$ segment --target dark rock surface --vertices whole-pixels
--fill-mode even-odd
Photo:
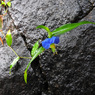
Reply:
[[[95,25],[84,25],[77,28],[70,32],[60,36],[60,42],[59,46],[57,46],[58,55],[54,56],[51,52],[52,51],[46,51],[41,57],[40,64],[41,62],[42,72],[45,74],[47,82],[48,82],[48,92],[47,91],[43,93],[49,93],[47,95],[84,95],[94,95],[95,93],[94,89],[95,85],[95,57],[94,59],[95,53]],[[94,10],[90,12],[88,16],[81,20],[84,20],[94,21],[95,17],[94,12],[95,14],[95,9],[92,9]],[[49,56],[53,55],[52,56],[52,57]]]
[[[14,23],[17,27],[20,33],[22,33],[22,35],[26,37],[26,43],[29,49],[32,45],[33,47],[34,42],[39,39],[43,39],[43,35],[46,34],[42,31],[36,30],[36,27],[39,25],[45,25],[51,29],[52,30],[68,22],[73,21],[71,22],[75,21],[75,20],[80,18],[80,19],[89,13],[89,12],[93,7],[92,3],[87,0],[78,0],[80,1],[72,0],[42,0],[43,1],[37,0],[24,0],[26,1],[20,0],[13,0],[12,4],[12,8],[10,10],[10,14],[12,18],[14,21]]]
[[[83,25],[65,34],[60,36],[60,43],[56,46],[58,53],[58,55],[53,55],[50,49],[45,51],[45,52],[32,63],[28,73],[28,82],[27,86],[24,82],[23,77],[23,73],[27,64],[30,61],[24,59],[20,60],[13,70],[11,75],[9,75],[9,68],[10,64],[15,56],[11,50],[5,45],[0,47],[0,61],[1,59],[0,66],[0,95],[95,95],[95,90],[94,92],[95,84],[95,57],[94,59],[95,53],[95,26],[93,25]],[[42,24],[47,26],[52,30],[66,23],[75,22],[79,21],[80,20],[85,20],[94,21],[95,23],[95,11],[94,7],[95,1],[93,0],[12,0],[12,6],[9,10],[8,14],[11,20],[14,27],[13,28],[13,38],[14,38],[12,47],[16,50],[19,55],[24,56],[30,56],[30,52],[29,51],[37,40],[46,38],[46,33],[41,30],[37,30],[34,28],[38,25],[42,25]],[[8,25],[10,26],[11,28],[10,22]],[[6,22],[6,18],[5,18],[5,24]]]

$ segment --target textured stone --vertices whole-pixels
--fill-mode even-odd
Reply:
[[[0,61],[1,59],[0,68],[0,95],[94,95],[95,93],[94,89],[95,87],[95,57],[94,59],[95,53],[95,48],[94,50],[95,44],[95,26],[90,24],[88,25],[84,25],[77,28],[65,34],[60,36],[60,43],[56,46],[58,53],[58,55],[53,55],[50,49],[45,51],[42,55],[36,58],[31,65],[32,68],[29,69],[28,74],[28,84],[26,85],[23,78],[23,73],[27,64],[30,60],[21,59],[13,69],[11,75],[9,75],[9,68],[10,64],[15,56],[13,52],[5,45],[0,47]],[[46,33],[42,30],[36,30],[35,27],[39,25],[45,25],[49,27],[52,30],[66,23],[75,22],[79,21],[80,19],[85,20],[94,21],[95,19],[95,9],[93,9],[94,5],[94,0],[12,0],[12,6],[9,11],[8,14],[8,24],[6,24],[6,17],[4,20],[4,29],[5,27],[8,31],[8,27],[12,29],[14,37],[13,41],[13,45],[12,46],[17,53],[22,56],[30,56],[30,52],[27,50],[31,50],[31,49],[33,45],[38,39],[42,39],[46,38]],[[12,25],[10,25],[11,20],[12,21]],[[5,29],[3,33],[6,33]]]
[[[20,59],[17,64],[12,70],[11,74],[9,74],[10,69],[10,65],[16,56],[10,48],[5,44],[3,45],[5,46],[1,46],[0,44],[0,95],[9,95],[7,94],[12,95],[15,93],[15,95],[18,95],[16,94],[20,91],[19,90],[23,89],[23,85],[25,88],[24,84],[25,85],[23,77],[24,71],[28,62],[29,62],[29,58],[28,60],[24,59],[22,59],[24,60]],[[14,37],[13,35],[13,45],[16,45],[11,47],[13,47],[13,48],[17,53],[18,54],[21,56],[30,56],[30,53],[25,46],[25,44],[22,38],[17,32],[15,29],[13,32]],[[32,68],[30,70],[32,73]],[[15,89],[18,88],[20,89]],[[27,90],[27,87],[26,88]]]
[[[42,71],[45,75],[48,83],[48,92],[43,92],[46,93],[48,95],[61,95],[59,94],[66,95],[94,95],[95,93],[94,89],[95,85],[95,57],[94,59],[95,53],[95,31],[95,25],[83,25],[71,31],[70,32],[60,36],[60,42],[58,46],[57,47],[58,55],[56,55],[54,56],[49,50],[44,53],[41,57],[40,64],[41,62]],[[94,21],[95,17],[95,9],[93,9],[86,17],[81,20],[85,20]]]
[[[0,42],[0,46],[0,95],[15,95],[13,94],[17,95],[19,93],[17,92],[22,93],[23,93],[22,89],[24,88],[25,89],[25,87],[27,90],[28,84],[27,87],[25,85],[24,79],[23,77],[24,71],[26,67],[28,62],[29,62],[29,59],[25,60],[27,59],[20,59],[17,64],[16,64],[12,70],[11,74],[9,74],[10,69],[10,65],[12,62],[16,57],[16,56],[12,50],[6,45],[6,42],[4,38],[4,45],[3,47]],[[30,50],[29,52],[25,45],[25,41],[24,43],[23,39],[15,28],[14,29],[13,23],[9,16],[7,15],[8,16],[4,18],[4,31],[2,31],[6,34],[8,30],[9,29],[10,29],[12,33],[13,41],[12,48],[16,51],[19,56],[24,56],[28,57],[29,56],[30,58]],[[30,71],[32,72],[33,71],[31,67],[29,70]],[[3,38],[2,34],[0,34],[1,37]],[[31,73],[29,76],[31,77]],[[23,92],[27,93],[25,91]],[[34,80],[36,80],[35,78]],[[16,89],[17,88],[19,89]]]
[[[75,0],[45,0],[39,1],[41,0],[24,0],[26,1],[20,0],[21,1],[17,0],[13,0],[12,3],[12,8],[10,10],[10,14],[12,18],[14,21],[14,23],[17,27],[21,34],[22,33],[26,38],[26,43],[28,47],[28,48],[32,48],[30,47],[33,46],[34,42],[39,39],[43,39],[43,35],[45,35],[45,33],[41,30],[42,31],[36,30],[36,27],[39,25],[44,25],[48,26],[51,30],[51,31],[56,28],[59,27],[59,26],[71,21],[73,22],[74,20],[80,16],[82,16],[79,18],[81,18],[89,12],[93,7],[91,3],[86,0],[80,0],[80,2],[78,2]]]

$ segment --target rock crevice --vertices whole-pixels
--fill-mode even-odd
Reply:
[[[50,49],[45,51],[42,55],[38,57],[32,62],[31,66],[28,71],[28,84],[24,84],[23,74],[27,64],[30,60],[22,59],[20,60],[17,65],[12,71],[12,75],[9,75],[9,68],[10,64],[16,56],[13,53],[7,46],[5,43],[4,47],[0,45],[0,51],[2,52],[0,55],[0,61],[1,59],[0,68],[0,95],[94,95],[95,93],[94,89],[95,79],[94,77],[95,73],[95,57],[94,59],[95,53],[95,35],[94,30],[95,32],[95,26],[90,24],[91,25],[84,25],[77,28],[65,34],[60,36],[60,43],[56,46],[58,53],[58,55],[53,55]],[[7,17],[4,20],[4,28],[8,30],[8,27],[12,28],[13,26],[13,33],[12,31],[13,37],[13,43],[12,47],[16,50],[19,55],[24,56],[30,56],[30,52],[32,48],[34,43],[39,39],[45,39],[47,34],[46,34],[44,30],[39,30],[41,29],[36,30],[35,27],[39,25],[44,25],[50,28],[52,30],[51,31],[60,26],[67,23],[77,22],[81,20],[86,20],[95,22],[95,10],[94,6],[95,2],[94,0],[24,0],[26,1],[20,0],[12,0],[12,6],[9,10]],[[12,22],[12,24],[10,27],[10,22]],[[4,32],[6,32],[5,29]]]

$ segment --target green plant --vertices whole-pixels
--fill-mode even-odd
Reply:
[[[11,0],[6,3],[5,0],[1,0],[1,2],[0,6],[9,7],[11,7]]]
[[[2,15],[0,15],[0,31],[4,37],[5,39],[5,34],[4,34],[2,29],[3,27],[3,18],[6,14],[7,16],[7,14],[8,7],[11,7],[11,1],[9,1],[6,3],[5,4],[5,0],[1,0],[0,8],[1,7],[5,9],[5,13]],[[1,37],[0,36],[0,40],[3,46],[3,41]]]
[[[46,40],[42,41],[42,45],[43,46],[39,47],[38,41],[35,43],[31,51],[31,54],[32,58],[28,64],[27,67],[24,72],[24,79],[27,84],[27,71],[30,65],[35,58],[43,52],[46,51],[44,50],[49,48],[47,47],[50,47],[53,53],[56,53],[55,43],[56,44],[60,43],[59,42],[57,37],[56,39],[56,36],[61,35],[79,26],[85,24],[95,24],[95,23],[87,21],[80,21],[82,22],[75,23],[71,23],[63,25],[51,32],[49,28],[45,26],[41,25],[40,25],[36,27],[37,29],[40,28],[45,29],[47,31],[48,35],[48,39],[44,39]],[[49,46],[45,46],[48,44]]]
[[[18,61],[19,60],[21,59],[19,58],[25,58],[30,59],[30,61],[27,66],[24,72],[24,79],[26,84],[27,82],[27,71],[30,65],[33,61],[34,59],[35,61],[36,57],[38,57],[41,53],[45,51],[45,49],[51,48],[52,52],[55,54],[57,52],[55,47],[56,46],[54,45],[59,43],[59,37],[56,36],[61,35],[79,26],[85,24],[95,24],[95,23],[87,21],[83,21],[76,23],[71,23],[63,25],[56,29],[52,31],[49,31],[51,30],[47,27],[42,25],[37,26],[36,29],[41,28],[45,30],[46,30],[46,31],[48,34],[48,38],[43,41],[42,40],[42,45],[43,46],[39,47],[39,40],[35,43],[31,51],[31,57],[22,57],[17,54],[11,47],[12,43],[12,35],[10,29],[6,34],[6,35],[4,34],[2,30],[3,24],[3,19],[2,17],[6,15],[2,15],[0,19],[0,26],[1,30],[0,30],[6,40],[7,45],[10,47],[10,48],[15,54],[17,56],[13,61],[10,66],[10,72],[11,74],[11,70]],[[3,1],[1,0],[1,6],[9,6],[9,7],[11,6],[11,2],[10,1],[6,3],[5,2],[4,0]],[[3,41],[1,37],[0,36],[0,40],[3,45]],[[7,11],[6,12],[7,14]]]

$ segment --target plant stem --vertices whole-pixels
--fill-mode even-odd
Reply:
[[[16,56],[24,59],[32,59],[32,57],[24,57],[20,56],[14,51],[12,47],[9,46],[13,52],[14,52]]]
[[[26,57],[18,56],[21,58],[28,59],[32,59],[32,57]]]
[[[13,50],[14,49],[9,46],[13,52],[14,52],[17,57],[19,57],[17,53]]]

